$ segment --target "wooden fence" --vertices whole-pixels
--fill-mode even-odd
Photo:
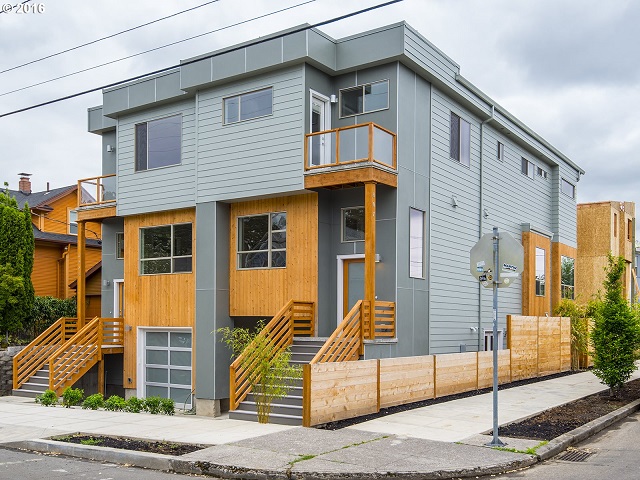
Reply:
[[[383,408],[490,387],[493,380],[493,367],[492,352],[475,352],[342,362],[320,363],[304,366],[303,379],[303,425],[310,426],[345,419],[376,412]],[[499,352],[499,383],[506,383],[527,378],[532,378],[570,370],[571,366],[570,331],[570,319],[566,317],[537,317],[507,316],[508,348]]]

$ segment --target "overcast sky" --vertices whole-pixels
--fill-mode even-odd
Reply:
[[[638,156],[640,149],[640,62],[637,55],[640,42],[640,2],[632,0],[409,0],[321,28],[333,37],[341,37],[404,19],[461,66],[461,74],[541,135],[587,172],[578,185],[578,202],[613,200],[637,201],[640,175]],[[0,74],[0,114],[106,84],[174,64],[183,59],[306,22],[314,23],[382,2],[378,0],[316,0],[295,8],[151,53],[7,95],[3,93],[223,27],[301,3],[306,0],[220,0],[197,9],[102,42]],[[101,93],[91,94],[0,119],[0,182],[8,181],[12,189],[17,188],[18,172],[31,172],[34,191],[73,184],[79,179],[101,174],[100,136],[87,133],[87,108],[101,104]],[[0,13],[0,71],[202,4],[208,0],[90,0],[30,1],[32,13]]]

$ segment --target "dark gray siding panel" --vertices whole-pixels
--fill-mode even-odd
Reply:
[[[124,116],[118,120],[118,145],[116,150],[118,158],[118,172],[117,209],[118,215],[129,215],[182,208],[195,206],[196,144],[194,102],[193,99],[147,110],[143,113]],[[182,116],[181,164],[177,165],[144,171],[135,172],[135,124],[177,114]]]
[[[252,79],[203,91],[199,96],[198,181],[198,201],[226,200],[246,197],[303,190],[303,115],[305,102],[302,66],[285,69],[273,74],[259,76]],[[266,87],[273,87],[273,114],[268,116],[223,126],[223,98]]]
[[[124,222],[122,218],[105,219],[102,223],[102,280],[108,280],[110,285],[105,285],[105,281],[101,282],[101,316],[108,318],[114,318],[114,279],[124,279],[124,261],[115,258],[116,238],[116,233],[120,232],[124,232]]]

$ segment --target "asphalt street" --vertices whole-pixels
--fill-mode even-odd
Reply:
[[[592,454],[580,462],[560,460],[566,452],[552,459],[523,471],[485,478],[544,480],[600,480],[605,479],[628,480],[635,480],[640,479],[640,417],[640,411],[625,419],[575,447],[574,453],[585,452]]]
[[[20,451],[16,451],[0,448],[0,480],[19,480],[23,479],[36,480],[78,479],[87,480],[174,480],[182,478],[194,480],[196,476],[184,475],[147,470],[139,468],[85,460],[54,455],[46,455]]]

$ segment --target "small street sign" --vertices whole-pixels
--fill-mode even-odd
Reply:
[[[493,280],[498,270],[498,288],[503,288],[511,286],[515,280],[522,272],[524,264],[524,250],[521,244],[514,239],[508,232],[501,232],[497,234],[499,238],[500,265],[500,269],[495,269],[493,257],[494,256],[493,245],[493,233],[488,233],[482,236],[470,251],[470,273],[481,282],[483,286],[488,288],[493,287]]]

